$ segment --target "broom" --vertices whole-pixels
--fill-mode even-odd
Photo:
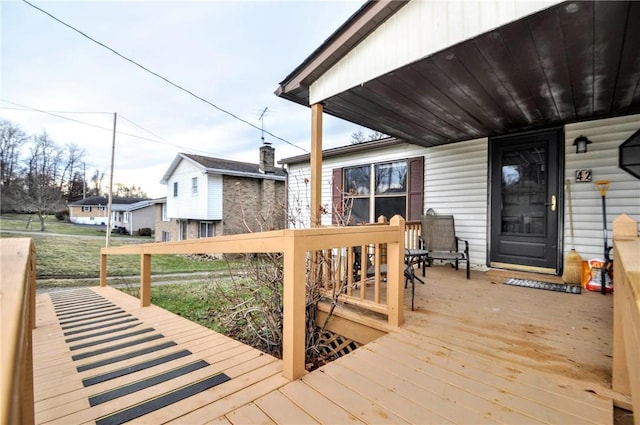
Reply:
[[[566,179],[566,186],[568,198],[571,244],[572,246],[571,250],[567,255],[565,259],[565,263],[562,277],[563,281],[568,284],[575,284],[579,285],[581,283],[582,269],[582,257],[577,253],[575,249],[574,232],[573,219],[572,202],[570,184],[570,180]]]

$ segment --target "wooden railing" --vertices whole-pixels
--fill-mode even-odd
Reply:
[[[422,226],[420,220],[414,220],[410,221],[406,221],[405,228],[405,248],[415,249],[420,248],[419,244],[419,240],[421,235]]]
[[[403,272],[405,223],[401,216],[392,217],[390,225],[342,227],[322,227],[306,229],[293,229],[151,244],[132,245],[101,249],[101,286],[107,286],[107,255],[141,255],[141,283],[140,298],[142,307],[150,305],[151,255],[156,254],[225,253],[259,253],[282,252],[284,256],[283,313],[283,375],[291,381],[305,374],[305,315],[307,278],[318,279],[329,285],[332,280],[334,289],[342,284],[341,280],[349,273],[350,262],[340,259],[348,257],[348,253],[353,251],[353,247],[386,244],[387,268],[387,282],[386,303],[373,301],[360,303],[362,307],[386,314],[390,325],[397,326],[403,322]]]
[[[635,425],[640,425],[640,239],[638,235],[638,223],[624,213],[613,221],[614,267],[614,310],[613,333],[613,357],[612,384],[613,390],[623,395],[630,396],[634,413],[634,421]]]
[[[35,247],[30,238],[2,238],[0,242],[0,290],[1,312],[1,364],[2,371],[0,387],[1,401],[0,424],[34,424],[33,358],[32,351],[32,331],[35,327]]]

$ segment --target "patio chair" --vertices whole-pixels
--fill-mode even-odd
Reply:
[[[466,278],[470,280],[470,271],[469,246],[468,241],[458,238],[455,234],[455,228],[454,217],[451,215],[426,215],[421,217],[422,225],[422,230],[420,241],[422,248],[429,251],[422,263],[423,275],[427,266],[431,266],[433,260],[441,260],[447,262],[451,262],[455,269],[458,270],[460,261],[466,261]],[[460,243],[464,243],[464,250],[460,250]]]

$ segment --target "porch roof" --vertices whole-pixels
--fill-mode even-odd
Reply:
[[[324,112],[418,145],[431,146],[588,120],[640,113],[640,38],[632,23],[640,21],[640,2],[625,1],[579,2],[571,1],[557,4],[445,48],[323,99]],[[406,2],[367,2],[308,58],[280,83],[276,95],[309,106],[310,87],[382,24],[404,7]],[[401,48],[393,43],[380,43],[380,57],[388,53],[384,49]]]

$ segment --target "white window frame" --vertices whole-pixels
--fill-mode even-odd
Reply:
[[[92,207],[90,206],[82,206],[82,212],[90,212],[92,211]]]
[[[387,164],[400,163],[404,162],[408,175],[409,167],[409,163],[408,159],[399,159],[397,160],[393,160],[349,166],[343,168],[343,179],[346,179],[347,171],[349,169],[363,167],[370,167],[369,176],[369,184],[368,193],[361,194],[355,193],[349,194],[348,191],[343,195],[343,200],[346,201],[351,198],[354,199],[368,199],[369,205],[369,222],[374,222],[378,219],[375,215],[375,203],[376,199],[387,197],[399,197],[403,196],[405,199],[405,217],[407,213],[408,193],[409,189],[407,185],[404,192],[399,192],[384,194],[376,194],[376,176],[375,174],[377,166],[383,166]],[[349,186],[343,180],[343,186],[345,189]],[[405,180],[405,186],[409,182]]]
[[[173,183],[173,196],[174,198],[179,196],[179,186],[177,181],[176,181],[174,182]]]
[[[198,225],[198,237],[201,238],[212,237],[216,236],[215,229],[215,223],[214,223],[210,221],[200,221]],[[206,229],[205,233],[203,236],[202,228],[203,224],[206,228]],[[211,230],[210,234],[209,236],[209,230]]]
[[[192,177],[191,184],[191,188],[192,196],[197,196],[198,194],[198,177]]]

